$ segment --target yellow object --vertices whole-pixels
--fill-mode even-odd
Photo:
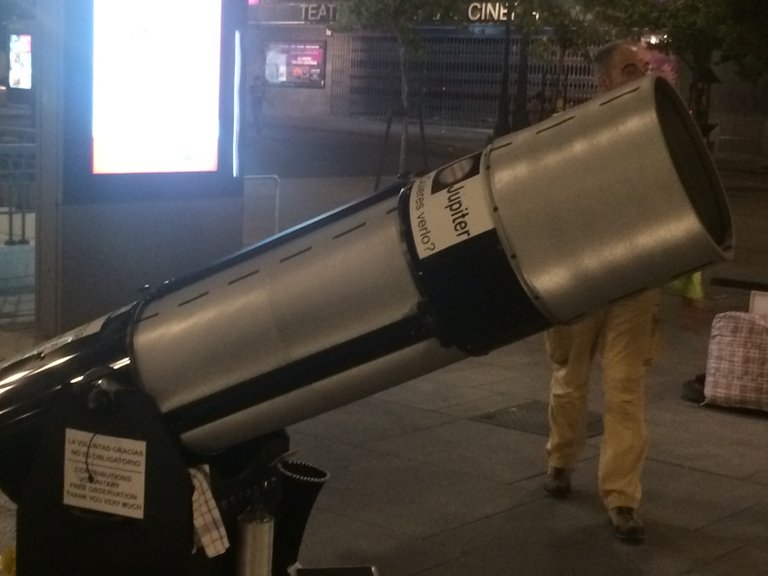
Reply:
[[[15,548],[11,548],[2,552],[0,556],[0,569],[2,572],[3,576],[16,576],[16,553]]]
[[[700,300],[704,298],[704,292],[702,280],[702,275],[700,271],[678,278],[665,286],[672,291],[679,294],[683,297],[693,300]]]

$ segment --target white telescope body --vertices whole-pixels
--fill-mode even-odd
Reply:
[[[556,324],[570,322],[615,301],[726,258],[734,245],[727,201],[708,152],[682,101],[667,82],[651,75],[527,129],[496,140],[485,149],[438,170],[345,207],[254,246],[189,277],[169,281],[144,300],[48,343],[6,366],[0,376],[0,428],[0,453],[21,426],[41,417],[56,391],[98,364],[125,373],[155,400],[170,429],[195,453],[212,454],[430,372],[471,355],[482,354]]]

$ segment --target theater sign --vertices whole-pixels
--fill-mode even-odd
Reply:
[[[491,22],[506,21],[509,17],[509,6],[507,2],[473,2],[468,5],[467,14],[467,19],[471,22]],[[512,20],[514,20],[514,11],[512,14]]]
[[[288,2],[276,0],[262,0],[252,6],[252,20],[266,23],[295,24],[329,24],[335,22],[338,18],[338,6],[331,2]],[[470,2],[467,6],[466,19],[471,23],[503,22],[510,18],[510,7],[508,2]],[[515,16],[513,11],[511,15],[513,21]]]
[[[251,7],[251,21],[275,24],[329,24],[337,20],[337,6],[329,2],[271,2],[262,0],[260,3]]]

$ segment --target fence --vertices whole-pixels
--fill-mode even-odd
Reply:
[[[30,323],[34,318],[35,311],[34,288],[35,282],[34,211],[37,201],[37,148],[34,142],[34,130],[4,127],[0,132],[0,237],[3,241],[0,245],[0,327]]]
[[[496,117],[502,78],[504,42],[503,27],[432,28],[421,31],[419,53],[406,63],[413,109],[420,110],[428,122],[484,128],[492,126]],[[397,43],[393,35],[367,32],[336,34],[333,45],[331,114],[335,116],[383,119],[399,107],[400,91],[400,77]],[[570,106],[586,101],[595,93],[590,62],[576,53],[566,53],[560,70],[556,58],[537,47],[542,39],[537,37],[529,47],[528,83],[527,88],[529,104],[538,97],[536,115],[549,115],[556,108],[555,93],[565,95],[561,105]],[[514,91],[521,45],[519,37],[512,37],[510,53],[510,92]]]
[[[29,214],[34,211],[34,207],[36,203],[37,163],[36,159],[37,149],[35,144],[27,142],[4,143],[0,142],[0,217],[3,221],[0,225],[4,239],[5,245],[28,244],[31,240],[27,227]]]

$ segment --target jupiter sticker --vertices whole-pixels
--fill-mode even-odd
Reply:
[[[410,222],[416,248],[419,259],[423,259],[489,230],[493,228],[492,212],[484,179],[480,169],[481,161],[481,152],[453,163],[416,181],[411,189],[410,204]]]

